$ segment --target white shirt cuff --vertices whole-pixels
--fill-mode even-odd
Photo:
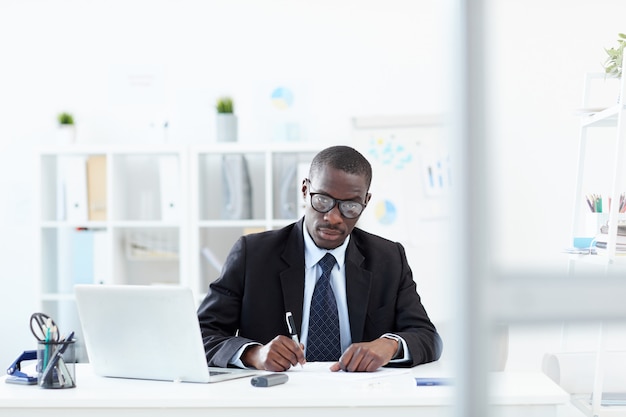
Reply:
[[[241,357],[246,348],[253,345],[262,345],[259,343],[255,342],[252,342],[245,344],[240,348],[238,350],[231,358],[229,361],[229,364],[241,368],[249,368],[242,362]]]
[[[395,334],[391,333],[386,333],[380,337],[384,337],[388,335],[393,337],[390,338],[396,339],[399,341],[397,342],[402,344],[402,348],[403,356],[398,358],[395,358],[390,361],[390,363],[401,363],[406,362],[411,360],[411,358],[406,341],[401,337]]]

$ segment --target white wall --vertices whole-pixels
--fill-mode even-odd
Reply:
[[[442,112],[441,78],[439,74],[441,15],[436,1],[300,1],[272,0],[146,1],[0,1],[0,121],[0,194],[4,203],[0,205],[0,294],[0,331],[9,336],[0,346],[0,363],[7,363],[23,349],[32,348],[32,338],[27,329],[29,315],[38,307],[32,295],[35,281],[32,248],[38,208],[31,205],[35,187],[33,147],[53,142],[56,113],[67,110],[75,114],[79,143],[162,141],[156,127],[168,120],[170,143],[202,143],[214,141],[213,108],[217,95],[228,94],[234,96],[242,142],[268,142],[272,132],[263,113],[269,99],[267,88],[286,84],[294,89],[296,102],[307,104],[302,123],[302,139],[324,143],[350,142],[352,116]],[[143,102],[116,84],[116,76],[137,71],[152,74],[155,81],[150,103]]]
[[[566,265],[565,257],[560,252],[563,247],[571,245],[569,239],[572,220],[579,131],[576,109],[581,107],[584,76],[585,72],[603,72],[601,64],[605,58],[604,48],[616,45],[617,33],[626,31],[622,17],[626,11],[626,3],[615,0],[587,1],[583,0],[517,1],[490,0],[488,4],[492,21],[487,32],[490,65],[487,71],[490,80],[491,116],[489,121],[493,142],[493,214],[495,234],[492,249],[494,264],[520,270],[530,270],[540,265],[547,268],[564,269]],[[561,327],[559,323],[546,323],[542,326],[515,326],[512,330],[508,367],[515,369],[539,368],[543,352],[561,350]],[[597,345],[597,323],[586,323],[566,327],[567,349],[594,349]],[[607,349],[624,349],[623,325],[615,324],[607,341]],[[609,102],[600,103],[606,106],[614,104],[617,94],[616,90]],[[613,157],[595,163],[606,167]],[[607,192],[612,184],[608,181],[599,192]]]
[[[294,85],[307,102],[304,139],[328,143],[347,141],[351,137],[350,117],[360,115],[434,113],[445,111],[446,85],[446,55],[450,49],[443,6],[439,0],[328,0],[312,2],[303,0],[127,1],[0,1],[0,196],[0,295],[0,331],[7,336],[0,347],[0,364],[10,362],[21,350],[33,347],[26,321],[37,305],[32,295],[35,277],[31,252],[37,208],[32,205],[34,186],[32,148],[50,142],[57,112],[68,110],[76,114],[80,142],[151,141],[149,124],[170,121],[169,141],[182,143],[214,140],[211,120],[215,96],[224,92],[235,96],[243,141],[262,141],[268,131],[257,115],[263,87],[285,82]],[[540,263],[564,269],[566,261],[559,252],[568,239],[572,211],[578,130],[573,110],[579,106],[584,72],[600,70],[604,47],[611,46],[623,26],[626,4],[621,0],[532,0],[522,1],[492,0],[488,2],[492,21],[488,28],[491,64],[487,70],[491,88],[494,176],[493,218],[496,224],[493,249],[494,262],[516,267]],[[133,66],[148,68],[162,79],[156,104],[119,103],[110,83],[114,75]],[[540,354],[558,345],[554,332],[535,328],[513,328],[510,366],[524,368],[539,367]],[[445,305],[446,299],[431,300],[423,294],[426,304]],[[413,263],[417,275],[421,265]]]

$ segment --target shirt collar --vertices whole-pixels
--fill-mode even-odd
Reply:
[[[347,246],[350,240],[350,234],[345,240],[341,246],[331,250],[319,248],[315,243],[309,234],[305,224],[303,229],[305,252],[305,267],[308,269],[316,265],[323,257],[327,253],[331,253],[335,258],[339,269],[341,269],[345,261],[345,254]]]

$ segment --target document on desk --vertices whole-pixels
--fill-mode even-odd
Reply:
[[[307,378],[312,379],[328,380],[331,379],[335,381],[364,381],[387,377],[402,375],[410,375],[412,369],[408,368],[380,368],[373,372],[351,372],[341,371],[333,372],[329,369],[334,362],[308,362],[302,366],[294,366],[287,372],[292,373],[304,373],[308,374]]]

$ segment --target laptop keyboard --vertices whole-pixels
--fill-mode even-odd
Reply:
[[[230,373],[225,371],[220,371],[210,370],[209,373],[210,376],[215,376]]]

